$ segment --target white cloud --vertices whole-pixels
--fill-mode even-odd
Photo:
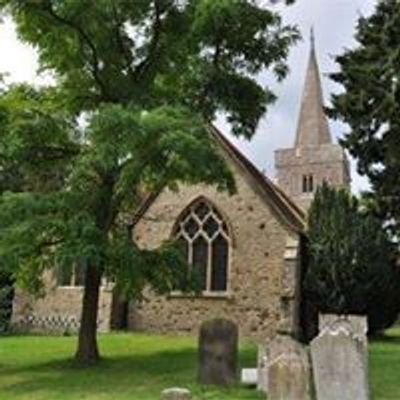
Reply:
[[[6,75],[6,82],[28,82],[38,84],[38,85],[51,82],[51,80],[48,75],[38,73],[38,58],[34,49],[30,46],[25,44],[18,40],[17,34],[15,30],[15,26],[9,18],[4,18],[3,22],[0,25],[0,52],[1,56],[0,61],[0,73]]]

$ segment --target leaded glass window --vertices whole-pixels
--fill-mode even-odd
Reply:
[[[201,284],[202,290],[206,292],[223,292],[227,291],[230,239],[227,225],[223,218],[216,208],[206,200],[202,198],[192,204],[181,216],[176,225],[174,235],[182,245],[182,250],[192,268],[196,268]]]

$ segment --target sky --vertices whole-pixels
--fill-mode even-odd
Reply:
[[[316,47],[322,79],[325,102],[329,104],[330,94],[340,92],[340,88],[328,79],[327,74],[338,69],[334,61],[334,56],[342,53],[345,48],[350,48],[356,45],[354,38],[356,23],[360,15],[369,15],[374,9],[377,0],[297,0],[296,4],[289,7],[283,6],[276,6],[281,12],[285,22],[298,25],[303,37],[302,41],[295,45],[290,52],[289,61],[290,73],[284,81],[278,84],[266,73],[261,79],[263,84],[271,85],[278,97],[277,103],[270,107],[266,115],[262,120],[256,133],[250,142],[231,138],[234,142],[253,163],[270,177],[274,178],[274,150],[293,146],[305,73],[308,59],[310,43],[309,39],[311,26],[315,29]],[[33,49],[19,42],[12,22],[5,18],[0,25],[0,73],[7,73],[7,82],[24,82],[45,83],[47,78],[37,73],[38,64],[36,55]],[[352,159],[352,188],[355,193],[369,188],[367,180],[356,173],[356,162]],[[347,128],[339,123],[330,121],[332,135],[336,141]],[[221,118],[216,124],[229,136],[229,127]]]

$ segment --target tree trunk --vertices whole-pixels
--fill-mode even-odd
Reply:
[[[97,327],[98,305],[101,280],[101,274],[99,270],[96,266],[88,266],[85,276],[84,296],[82,306],[81,323],[79,333],[77,353],[75,357],[78,362],[84,364],[94,364],[100,359],[97,342]]]

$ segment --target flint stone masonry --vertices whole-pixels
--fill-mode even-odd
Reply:
[[[237,374],[238,346],[238,328],[234,323],[228,320],[220,319],[210,320],[203,323],[200,329],[198,345],[198,381],[200,384],[229,385],[234,384],[236,380]]]
[[[367,341],[366,335],[367,331],[367,324],[366,317],[354,316],[334,316],[330,315],[320,317],[320,334],[311,342],[311,350],[315,387],[318,400],[369,400],[368,376]]]
[[[268,400],[312,400],[311,368],[309,358],[309,354],[306,348],[288,335],[279,335],[269,344],[268,357],[268,376],[267,381],[268,387],[267,391],[268,395]]]
[[[215,318],[223,317],[233,321],[239,326],[241,337],[246,337],[261,341],[273,337],[283,320],[287,326],[294,327],[297,316],[290,313],[298,309],[293,304],[295,287],[289,289],[290,292],[288,302],[282,301],[282,286],[295,282],[286,279],[286,264],[285,255],[288,243],[299,243],[299,236],[289,231],[275,215],[272,207],[268,206],[258,192],[255,184],[249,181],[249,177],[234,164],[229,163],[235,177],[237,193],[233,196],[206,185],[181,186],[178,192],[166,190],[156,199],[134,230],[135,241],[143,248],[156,248],[162,244],[165,239],[170,237],[177,219],[185,208],[201,195],[213,203],[224,216],[229,225],[232,241],[228,271],[228,292],[214,294],[210,293],[200,296],[178,295],[160,296],[149,290],[145,291],[143,301],[139,304],[132,304],[129,313],[129,329],[156,333],[179,334],[197,334],[202,322]],[[291,259],[289,269],[297,267],[297,262]],[[296,272],[290,272],[289,276],[295,276]]]
[[[191,393],[189,390],[181,388],[170,388],[162,391],[161,395],[160,400],[191,400],[192,398]]]
[[[13,313],[11,322],[12,328],[16,331],[24,332],[28,331],[35,332],[58,333],[73,333],[78,331],[80,323],[81,309],[83,294],[83,287],[58,287],[56,281],[53,271],[47,271],[44,275],[44,282],[46,290],[46,295],[42,298],[36,298],[28,294],[21,289],[17,289],[15,295],[13,303]],[[112,307],[112,287],[105,285],[100,288],[100,293],[97,325],[99,332],[108,332],[110,329],[110,323]]]
[[[275,153],[275,160],[277,171],[277,178],[279,185],[287,193],[301,206],[305,209],[308,209],[314,196],[314,192],[308,193],[303,193],[303,176],[313,175],[314,188],[326,181],[332,186],[338,188],[349,188],[350,184],[348,160],[343,150],[339,145],[333,144],[323,144],[325,145],[312,146],[300,148],[277,150]]]
[[[299,321],[300,309],[300,275],[300,244],[298,239],[291,238],[287,240],[284,256],[284,267],[282,272],[281,287],[281,307],[282,311],[281,318],[278,325],[278,333],[285,334],[295,337],[299,337],[299,329],[300,325]]]

